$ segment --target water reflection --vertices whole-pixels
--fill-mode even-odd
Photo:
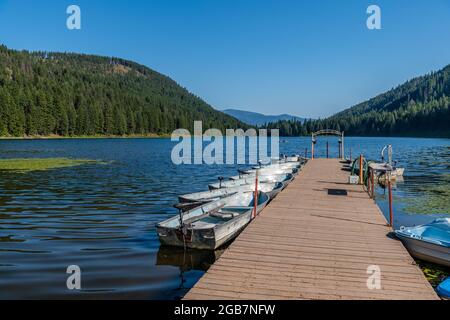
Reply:
[[[225,250],[225,248],[213,251],[207,250],[198,250],[188,249],[184,250],[183,248],[162,246],[158,251],[156,265],[168,265],[178,267],[182,272],[194,270],[207,271],[210,266],[220,257]]]
[[[225,248],[213,251],[207,250],[202,250],[186,249],[182,248],[161,246],[158,251],[157,255],[156,264],[158,266],[169,266],[176,267],[179,273],[178,280],[179,280],[177,288],[173,291],[180,293],[180,298],[192,287],[192,283],[189,282],[189,271],[200,271],[204,272],[208,270],[211,265],[218,259],[225,250]]]

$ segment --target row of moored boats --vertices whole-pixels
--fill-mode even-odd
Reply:
[[[180,214],[157,224],[157,231],[161,244],[189,248],[214,250],[236,237],[255,216],[291,182],[300,171],[307,160],[299,156],[293,156],[275,160],[269,165],[260,165],[247,170],[241,170],[238,175],[226,179],[220,178],[218,183],[209,184],[209,191],[187,194],[179,196],[179,202],[175,207],[179,209]]]

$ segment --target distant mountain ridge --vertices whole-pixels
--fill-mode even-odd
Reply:
[[[287,114],[275,115],[267,115],[255,112],[246,111],[234,109],[227,109],[222,111],[225,113],[249,125],[261,126],[265,125],[269,123],[274,123],[280,121],[286,121],[293,120],[303,122],[307,119]]]

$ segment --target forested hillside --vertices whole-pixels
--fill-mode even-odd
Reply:
[[[203,128],[245,128],[246,126],[234,118],[217,111],[199,98],[193,95],[169,78],[141,65],[121,59],[79,54],[15,51],[0,45],[0,136],[12,136],[59,135],[64,136],[89,135],[168,134],[176,128],[186,128],[192,130],[193,120],[203,120]]]
[[[450,65],[441,70],[412,80],[404,84],[374,98],[325,119],[316,121],[307,121],[304,125],[295,121],[283,121],[269,125],[269,127],[279,127],[282,135],[304,135],[325,128],[344,130],[347,135],[386,136],[411,136],[434,137],[450,137]]]
[[[15,51],[0,45],[0,136],[39,136],[55,135],[66,136],[97,135],[168,134],[178,127],[192,130],[193,120],[202,120],[205,128],[248,128],[242,122],[216,110],[169,78],[141,65],[122,59],[79,54]],[[281,135],[289,136],[304,135],[323,128],[343,130],[349,135],[388,136],[417,136],[450,137],[450,65],[442,70],[417,78],[374,98],[322,120],[308,120],[303,123],[295,120],[284,120],[269,124],[267,128],[279,128]]]

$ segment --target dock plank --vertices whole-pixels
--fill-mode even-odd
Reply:
[[[192,300],[199,299],[254,299],[258,300],[275,299],[438,299],[433,289],[400,241],[389,236],[390,230],[383,215],[378,207],[360,185],[347,185],[348,173],[342,170],[342,164],[336,159],[315,159],[309,161],[294,181],[268,205],[258,217],[248,226],[186,295],[184,299]],[[381,289],[368,289],[367,284],[368,275],[367,268],[372,265],[380,266],[381,273]],[[328,189],[346,189],[347,196],[328,195]]]

